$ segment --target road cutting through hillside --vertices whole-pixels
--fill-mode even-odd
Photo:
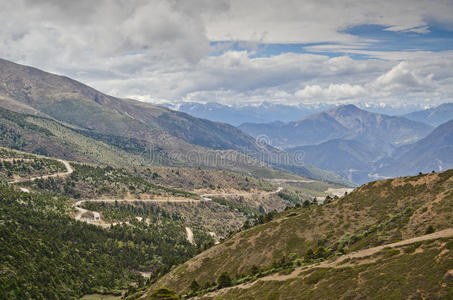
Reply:
[[[59,177],[64,177],[68,176],[74,172],[73,168],[70,166],[69,162],[59,159],[55,159],[58,161],[64,164],[65,167],[67,171],[65,172],[60,172],[52,174],[35,177],[22,179],[17,179],[13,181],[8,182],[8,184],[12,184],[28,182],[34,181],[38,179],[45,179]]]
[[[204,194],[200,195],[200,197],[208,201],[209,201],[213,200],[209,197],[222,197],[241,196],[247,195],[251,193],[249,193],[243,192],[245,193],[212,193]],[[274,191],[260,193],[260,195],[268,195],[277,194],[283,190],[283,187],[279,187]]]
[[[317,268],[338,268],[354,266],[353,264],[349,265],[344,263],[352,259],[367,258],[381,251],[386,248],[394,248],[409,245],[414,243],[443,238],[448,238],[453,237],[453,227],[445,230],[439,231],[434,233],[412,238],[397,242],[366,249],[343,255],[332,261],[327,260],[323,262],[297,268],[291,273],[287,275],[281,275],[277,273],[260,278],[252,282],[242,284],[226,288],[205,294],[199,297],[193,299],[202,299],[206,297],[211,297],[220,296],[230,289],[247,289],[249,288],[258,282],[263,281],[285,281],[290,279],[299,278],[300,273]]]
[[[75,215],[75,219],[80,220],[84,213],[90,213],[90,211],[93,215],[100,214],[97,212],[88,210],[81,207],[84,203],[92,202],[95,203],[132,203],[136,202],[153,203],[196,203],[209,202],[213,199],[209,197],[219,196],[223,197],[230,196],[237,196],[243,194],[231,193],[219,193],[217,194],[204,194],[200,195],[200,199],[163,199],[90,199],[80,200],[74,203],[73,206],[79,212]],[[278,187],[275,191],[267,192],[266,191],[265,195],[269,195],[279,193],[284,188]],[[97,223],[105,225],[110,224],[99,219],[98,222],[91,223],[97,225]]]
[[[82,205],[87,202],[102,203],[132,203],[136,202],[155,203],[199,203],[212,201],[212,197],[227,197],[244,195],[247,193],[210,193],[208,194],[202,194],[198,197],[202,199],[183,199],[179,198],[169,199],[171,198],[163,199],[86,199],[75,202],[72,206],[77,212],[73,217],[76,220],[103,227],[125,223],[130,224],[127,222],[107,222],[102,219],[101,213],[83,208]],[[13,184],[31,182],[40,179],[44,179],[60,177],[66,177],[73,173],[74,171],[69,162],[61,159],[55,159],[64,165],[66,169],[66,172],[60,172],[52,174],[22,179],[18,179],[8,182],[8,184]],[[185,227],[187,239],[190,243],[194,244],[194,236],[191,228]],[[274,191],[266,192],[260,195],[268,195],[277,194],[283,190],[283,187],[279,187]],[[19,187],[22,192],[29,193],[29,189],[23,187]],[[85,214],[85,219],[82,218]]]

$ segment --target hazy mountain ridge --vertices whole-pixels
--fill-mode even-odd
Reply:
[[[407,118],[416,121],[423,122],[427,124],[434,126],[438,126],[444,123],[453,119],[453,103],[445,103],[438,106],[429,109],[413,112],[403,116]]]
[[[377,171],[380,175],[392,177],[406,175],[410,173],[414,174],[418,172],[422,172],[441,171],[453,168],[453,120],[452,120],[441,125],[434,130],[427,136],[416,143],[399,148],[395,152],[391,157],[379,162],[381,166]]]
[[[333,139],[317,145],[302,146],[289,149],[290,152],[300,152],[304,153],[304,161],[317,165],[318,167],[328,169],[351,181],[356,182],[369,181],[368,175],[374,168],[374,162],[386,155],[384,153],[356,140]]]
[[[292,105],[281,103],[273,103],[265,101],[259,104],[236,104],[226,105],[221,103],[215,102],[200,103],[196,102],[184,102],[168,103],[160,104],[166,107],[188,113],[196,117],[207,119],[212,121],[216,121],[228,123],[237,126],[244,123],[266,123],[278,121],[287,122],[299,120],[304,117],[335,107],[336,105],[319,102],[317,103],[303,103],[296,105]],[[361,108],[371,112],[395,116],[409,113],[420,110],[423,106],[420,104],[406,104],[393,106],[389,104],[361,102],[354,104]]]
[[[391,144],[407,144],[415,141],[425,136],[432,130],[431,126],[403,118],[371,113],[360,109],[353,105],[343,105],[326,111],[306,117],[298,121],[285,123],[256,124],[246,123],[239,126],[240,129],[256,137],[263,134],[268,136],[274,145],[285,148],[299,146],[318,144],[334,138],[347,139],[355,139],[359,140],[365,137],[379,139]]]
[[[433,129],[430,125],[400,117],[372,113],[361,109],[353,105],[342,105],[323,112],[306,117],[299,121],[286,123],[278,122],[267,124],[244,124],[238,127],[253,136],[266,135],[273,144],[285,148],[292,153],[304,153],[304,161],[315,166],[329,170],[358,183],[364,183],[374,179],[372,174],[376,175],[383,161],[392,157],[404,149],[404,145],[409,145],[428,135]],[[417,174],[403,167],[401,175]]]

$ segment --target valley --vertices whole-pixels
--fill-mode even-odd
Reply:
[[[94,225],[102,230],[98,235],[114,235],[132,230],[135,237],[127,237],[133,243],[154,231],[158,236],[168,236],[170,243],[178,243],[186,252],[180,259],[218,243],[234,232],[240,230],[246,221],[253,223],[257,216],[276,210],[280,210],[309,200],[311,196],[301,189],[298,194],[289,200],[280,195],[287,188],[271,184],[269,181],[226,171],[158,167],[154,169],[135,167],[128,170],[71,162],[4,148],[0,148],[2,164],[0,170],[1,179],[5,177],[2,200],[7,195],[15,203],[13,199],[17,197],[17,204],[32,200],[43,209],[42,213],[47,216],[52,210],[52,205],[58,205],[58,209],[51,213],[63,220],[68,217],[77,222],[81,221],[88,226],[85,230],[95,230],[89,226]],[[128,265],[116,283],[86,290],[91,292],[116,293],[120,290],[127,290],[127,284],[135,281],[142,282],[153,279],[169,267],[168,262],[151,260],[145,256],[141,259],[129,257],[137,262]],[[187,181],[198,173],[205,178],[197,183]],[[317,183],[293,175],[291,181]],[[133,275],[138,270],[149,278],[142,280]],[[19,209],[26,213],[27,209],[15,204],[7,210]],[[134,251],[145,251],[146,247],[137,243]],[[68,296],[82,291],[74,287],[72,292],[61,292]],[[111,259],[117,259],[122,250],[117,249]],[[99,237],[91,243],[102,243],[104,237]],[[18,177],[15,172],[32,175]],[[51,200],[49,208],[44,209],[46,202]],[[7,181],[8,176],[17,179]],[[108,272],[107,267],[99,269]],[[55,166],[53,170],[46,166]],[[55,230],[67,230],[62,227]],[[9,239],[13,236],[5,235]]]
[[[295,121],[264,123],[245,123],[238,126],[202,119],[164,107],[134,100],[109,96],[72,79],[0,59],[0,299],[166,299],[289,299],[380,298],[388,294],[397,299],[444,298],[452,295],[453,189],[452,124],[449,104],[403,116],[391,116],[369,112],[354,105],[320,106],[309,111],[287,111],[288,115],[307,114]],[[288,110],[284,106],[271,109]]]

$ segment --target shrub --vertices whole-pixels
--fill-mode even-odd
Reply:
[[[304,259],[305,261],[309,261],[315,258],[315,256],[313,251],[311,248],[307,250],[304,255]]]
[[[228,287],[232,285],[232,281],[230,276],[227,272],[223,272],[219,277],[217,281],[219,289],[220,288]]]
[[[152,292],[149,297],[150,300],[175,300],[179,299],[179,297],[176,293],[176,292],[165,287],[162,287]]]
[[[198,282],[194,279],[191,283],[189,289],[190,287],[190,290],[195,292],[199,290],[200,288],[200,286]]]
[[[249,274],[253,276],[254,275],[258,274],[260,272],[260,268],[256,265],[254,265],[250,268],[249,273]]]
[[[435,230],[433,226],[431,225],[429,225],[426,230],[425,233],[426,234],[430,234],[435,232]]]

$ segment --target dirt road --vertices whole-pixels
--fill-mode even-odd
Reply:
[[[185,227],[186,232],[187,236],[187,240],[192,244],[195,244],[194,240],[194,236],[193,232],[190,227]]]
[[[58,177],[65,177],[73,173],[74,169],[70,166],[69,162],[59,159],[56,160],[62,163],[63,163],[67,171],[65,172],[60,172],[52,174],[35,177],[27,178],[23,179],[19,179],[12,181],[8,182],[8,184],[12,184],[19,183],[34,181],[38,179],[44,179]]]
[[[204,194],[200,195],[201,198],[207,201],[211,201],[213,200],[209,197],[224,197],[239,196],[243,196],[251,194],[247,192],[242,192],[244,193],[214,193]],[[283,189],[283,187],[279,187],[274,191],[260,193],[260,195],[269,195],[276,194],[282,191]]]
[[[339,257],[333,261],[326,261],[319,263],[296,268],[293,272],[287,275],[272,274],[258,279],[254,282],[246,283],[223,289],[203,295],[201,298],[219,296],[229,289],[238,288],[245,289],[249,288],[256,283],[260,281],[284,281],[298,277],[301,272],[316,268],[337,268],[346,267],[346,265],[342,264],[345,260],[357,258],[365,258],[373,255],[386,248],[392,248],[399,247],[419,242],[444,238],[453,237],[453,228],[451,228],[430,234],[408,239],[398,242],[379,246],[362,250],[344,255]]]

